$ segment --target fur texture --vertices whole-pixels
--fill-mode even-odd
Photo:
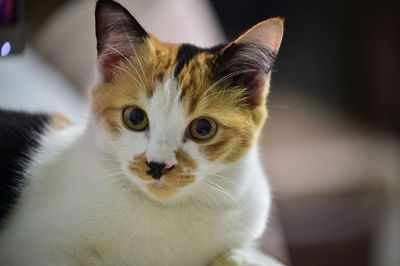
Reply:
[[[39,137],[40,146],[26,169],[27,183],[18,202],[0,234],[0,265],[7,265],[274,265],[271,260],[256,249],[252,244],[264,232],[270,204],[270,191],[258,158],[256,143],[267,114],[265,103],[269,89],[270,71],[282,37],[282,20],[277,18],[260,23],[233,42],[209,50],[186,45],[164,43],[145,31],[123,7],[113,1],[103,0],[96,4],[96,33],[98,40],[98,66],[102,78],[91,91],[92,115],[87,127],[49,125],[47,133]],[[202,117],[215,121],[217,128],[215,135],[205,141],[196,141],[187,129],[194,120]],[[134,131],[125,123],[123,113],[126,107],[140,108],[148,118],[149,124],[143,131]],[[150,174],[149,161],[168,166],[160,179],[154,179]]]

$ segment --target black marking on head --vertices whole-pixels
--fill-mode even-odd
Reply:
[[[38,148],[40,135],[44,133],[47,125],[51,122],[50,116],[43,114],[32,114],[21,112],[0,110],[0,220],[3,220],[8,214],[13,206],[17,201],[20,195],[20,192],[25,183],[24,174],[25,168],[31,160],[32,153]]]
[[[202,48],[189,44],[185,44],[187,43],[181,45],[179,49],[177,54],[176,65],[174,73],[174,76],[177,77],[186,64],[198,54],[200,53],[204,53],[215,54],[221,50],[227,44],[221,44],[208,48]]]

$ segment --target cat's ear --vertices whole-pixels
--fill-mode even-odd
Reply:
[[[224,79],[232,85],[241,87],[246,89],[247,94],[246,101],[250,104],[255,105],[262,102],[262,97],[265,97],[266,93],[268,76],[272,68],[282,40],[283,34],[283,19],[279,18],[273,18],[262,22],[254,26],[237,39],[226,46],[217,57],[217,79]]]
[[[129,12],[122,6],[116,2],[109,0],[98,0],[96,6],[95,13],[95,17],[97,44],[97,49],[98,67],[105,81],[110,81],[113,75],[115,66],[122,60],[128,60],[132,56],[136,56],[140,51],[140,49],[148,35],[146,32]]]

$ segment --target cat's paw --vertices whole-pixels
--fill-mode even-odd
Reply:
[[[257,249],[250,246],[245,247],[233,249],[220,256],[212,261],[208,266],[285,266],[282,263],[269,256],[266,255]]]
[[[241,253],[242,252],[237,252],[231,251],[219,257],[213,261],[211,262],[209,266],[284,266],[283,264],[270,257],[264,256],[261,260],[258,258],[254,258]]]
[[[213,261],[210,265],[211,266],[251,266],[260,266],[263,264],[256,264],[249,261],[246,261],[243,257],[236,255],[229,255],[227,256],[222,256]]]

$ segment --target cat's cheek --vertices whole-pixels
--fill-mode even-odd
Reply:
[[[183,151],[196,163],[196,169],[192,169],[196,171],[197,171],[201,170],[202,166],[206,161],[206,159],[200,150],[198,146],[195,142],[188,140],[184,142],[183,141],[182,150]]]
[[[196,164],[196,165],[195,169],[190,169],[191,173],[194,175],[195,179],[194,183],[200,182],[203,178],[205,178],[210,171],[218,170],[219,166],[214,164],[214,163],[209,162],[205,154],[201,151],[201,147],[196,143],[192,141],[188,140],[182,145],[182,150],[188,154],[193,160]]]
[[[121,165],[127,169],[130,162],[137,156],[144,153],[148,144],[148,140],[144,132],[131,132],[122,128],[120,138],[114,142],[114,146],[115,150],[114,150],[116,158],[120,161]]]

